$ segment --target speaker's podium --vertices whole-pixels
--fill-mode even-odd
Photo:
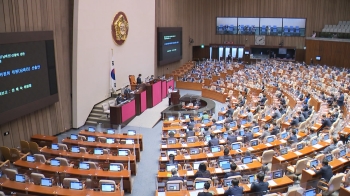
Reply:
[[[180,103],[180,92],[178,88],[176,91],[171,92],[171,99],[172,105],[176,105]]]

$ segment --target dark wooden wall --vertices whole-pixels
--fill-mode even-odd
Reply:
[[[158,68],[158,74],[168,73],[192,58],[192,46],[198,46],[202,44],[207,45],[211,43],[222,43],[225,41],[232,41],[236,44],[244,44],[247,46],[254,45],[254,36],[250,35],[215,35],[216,21],[216,17],[282,17],[307,18],[306,35],[310,36],[313,30],[319,31],[323,28],[325,24],[336,24],[341,20],[350,20],[349,10],[350,4],[350,0],[165,0],[156,0],[156,27],[183,27],[183,60],[179,62],[171,64]],[[302,49],[305,45],[305,37],[294,37],[266,36],[266,45],[277,45],[283,40],[285,46],[294,46],[298,49]],[[194,43],[190,45],[188,41],[189,37],[194,38]]]
[[[0,32],[40,31],[53,31],[55,43],[56,67],[58,83],[59,97],[59,102],[46,108],[40,110],[0,126],[0,146],[4,145],[11,147],[18,147],[20,140],[29,140],[31,135],[36,134],[54,135],[71,128],[71,57],[70,36],[72,31],[71,27],[72,11],[70,0],[0,0]],[[9,135],[4,136],[4,132],[9,132]]]
[[[311,57],[313,60],[314,64],[328,65],[333,66],[350,68],[350,57],[349,53],[350,49],[350,42],[346,42],[328,41],[306,39],[306,63],[310,63]],[[321,60],[320,61],[316,61],[316,56],[321,56]]]

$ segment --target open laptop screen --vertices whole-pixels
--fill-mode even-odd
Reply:
[[[218,121],[219,121],[223,120],[223,116],[218,116]]]
[[[205,141],[208,142],[212,139],[211,138],[210,135],[206,135],[208,136],[205,136]]]
[[[127,135],[136,135],[136,131],[134,130],[128,130]]]
[[[86,170],[90,169],[90,164],[85,162],[80,162],[79,165],[79,169],[83,169]]]
[[[283,177],[283,173],[282,170],[276,170],[278,171],[273,171],[272,174],[272,178],[275,179]]]
[[[211,149],[212,154],[213,153],[221,151],[220,150],[220,146],[212,146]]]
[[[280,134],[281,139],[285,139],[288,135],[288,133],[286,132],[284,132]]]
[[[119,149],[118,151],[118,155],[121,156],[128,156],[129,154],[128,155],[128,150],[126,149]]]
[[[288,153],[288,149],[287,148],[283,148],[281,149],[280,150],[280,155],[284,155]]]
[[[74,134],[71,134],[70,139],[74,140],[78,140],[78,135]]]
[[[254,140],[251,140],[250,144],[252,145],[250,146],[257,146],[259,141],[256,139],[252,139]]]
[[[324,157],[329,161],[327,162],[329,162],[333,160],[332,154],[329,154]]]
[[[115,190],[115,186],[112,184],[102,184],[101,187],[101,191],[104,192],[114,192]]]
[[[198,181],[200,182],[196,182],[195,185],[195,189],[198,190],[199,190],[204,188],[204,184],[207,182],[204,181]]]
[[[167,164],[166,167],[166,171],[169,172],[174,168],[177,169],[178,165],[176,164]]]
[[[255,133],[259,132],[259,127],[257,126],[252,128],[252,132]]]
[[[106,141],[106,143],[111,144],[115,143],[115,139],[113,138],[107,138]]]
[[[35,157],[31,155],[28,155],[26,158],[27,162],[35,162]]]
[[[88,142],[95,142],[95,137],[91,136],[88,136],[87,139]]]
[[[230,123],[230,128],[237,126],[236,125],[236,121],[234,121]]]
[[[269,143],[273,142],[275,139],[275,137],[271,136],[269,137],[267,137],[266,142]]]
[[[346,155],[346,151],[347,150],[344,149],[340,150],[339,155],[341,157],[345,156]]]
[[[244,164],[247,164],[252,162],[252,157],[244,157],[242,160],[243,165]]]
[[[241,120],[241,125],[245,125],[247,122],[246,120]]]
[[[175,156],[177,155],[177,151],[175,150],[168,150],[167,153],[168,157],[171,153],[172,154]]]
[[[83,183],[81,182],[72,182],[71,180],[70,185],[70,189],[77,190],[82,190],[83,188]]]
[[[204,124],[209,123],[209,119],[204,119],[203,122]]]
[[[101,148],[95,148],[94,150],[94,154],[97,155],[102,155],[103,153],[103,149]]]
[[[50,178],[41,178],[41,186],[45,186],[50,187],[52,186],[52,179]]]
[[[95,132],[95,128],[93,127],[88,127],[88,131],[91,132]]]
[[[50,165],[53,166],[60,166],[60,160],[55,159],[51,159],[50,161]]]
[[[197,148],[190,148],[190,150],[189,150],[191,155],[194,154],[199,154],[199,149]]]
[[[317,140],[318,139],[313,139],[311,143],[312,145],[316,145],[318,143]]]
[[[126,139],[125,142],[126,140],[126,144],[134,144],[134,140],[132,139]]]
[[[54,150],[59,150],[59,145],[55,143],[54,143],[52,144],[51,145],[51,149]]]
[[[71,151],[75,153],[79,153],[80,151],[80,147],[78,146],[72,146]]]
[[[114,163],[110,163],[109,171],[121,171],[121,166],[118,164]]]
[[[15,179],[16,182],[24,183],[25,181],[25,176],[22,174],[16,174]]]
[[[175,117],[173,116],[169,116],[168,119],[170,121],[174,121]]]
[[[303,149],[304,145],[302,144],[297,144],[297,150],[299,150]]]
[[[254,175],[250,175],[249,178],[249,182],[250,184],[254,182],[255,182],[255,176]]]
[[[328,140],[329,138],[329,134],[325,134],[323,137],[324,140]]]
[[[107,134],[115,134],[115,130],[111,129],[107,129]]]
[[[185,119],[189,119],[190,117],[190,115],[186,114],[184,116]]]
[[[230,169],[230,162],[227,160],[223,160],[225,161],[219,161],[219,166],[224,170]]]
[[[303,195],[304,196],[316,196],[316,189],[314,188],[315,189],[310,189],[305,191]]]
[[[180,191],[180,183],[167,183],[167,191]]]
[[[231,146],[232,150],[236,150],[241,148],[241,144],[239,143],[232,143]]]
[[[310,161],[310,167],[316,167],[318,164],[318,160],[314,160]]]

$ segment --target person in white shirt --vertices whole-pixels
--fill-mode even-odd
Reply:
[[[168,91],[169,107],[171,104],[171,92],[173,92],[172,86],[169,86]]]

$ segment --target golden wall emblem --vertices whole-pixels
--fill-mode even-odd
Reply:
[[[114,40],[118,45],[122,45],[125,41],[127,39],[129,27],[128,21],[126,15],[122,12],[120,12],[115,15],[115,16],[111,26],[112,34],[112,36]]]

